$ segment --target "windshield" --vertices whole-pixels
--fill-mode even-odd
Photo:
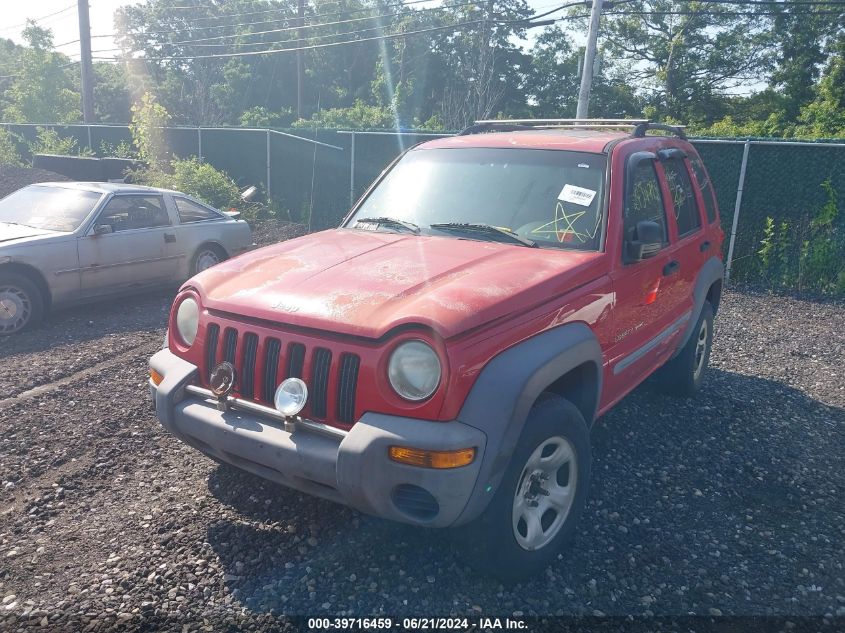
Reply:
[[[541,247],[592,250],[600,249],[603,192],[605,180],[606,157],[602,155],[567,151],[500,148],[460,148],[411,151],[404,156],[365,200],[346,226],[355,227],[358,219],[389,218],[417,225],[422,233],[459,236],[455,231],[442,231],[432,224],[482,224],[504,229],[534,242]],[[484,233],[474,233],[473,238],[484,239]],[[384,230],[394,229],[385,222]]]
[[[18,224],[46,230],[68,232],[76,230],[94,208],[101,197],[101,193],[71,189],[32,185],[19,190],[0,200],[0,222]]]

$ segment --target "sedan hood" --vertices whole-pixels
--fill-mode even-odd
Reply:
[[[15,240],[23,240],[29,238],[46,236],[51,235],[56,235],[56,232],[36,228],[17,224],[12,224],[0,222],[0,243],[9,242]]]
[[[338,229],[315,234],[260,249],[228,261],[201,273],[185,284],[197,289],[206,308],[258,319],[376,339],[404,324],[422,324],[448,338],[516,312],[523,312],[595,277],[600,269],[588,264],[599,261],[600,253],[525,248],[515,245],[437,237]]]

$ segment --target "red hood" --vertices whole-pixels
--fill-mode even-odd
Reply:
[[[398,326],[409,323],[426,325],[446,339],[514,312],[523,312],[536,304],[593,279],[593,267],[584,265],[601,255],[597,253],[534,249],[514,245],[436,237],[339,229],[317,233],[260,249],[225,262],[194,277],[185,285],[197,288],[206,308],[299,326],[376,339]]]

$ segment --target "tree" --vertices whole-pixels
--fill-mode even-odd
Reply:
[[[825,48],[825,40],[833,34],[837,22],[828,15],[809,15],[805,6],[796,8],[785,8],[773,19],[772,38],[776,48],[775,59],[775,67],[769,84],[784,96],[782,106],[786,119],[795,121],[801,109],[814,99],[816,84],[827,55]]]
[[[842,33],[832,47],[834,52],[816,89],[815,99],[801,110],[799,132],[816,136],[823,136],[832,137],[845,136],[845,33]]]
[[[130,80],[123,64],[117,63],[100,62],[94,64],[95,81],[94,92],[94,101],[96,120],[101,123],[112,124],[127,124],[131,119],[131,108],[132,102],[129,90]]]
[[[719,4],[666,0],[634,0],[605,15],[602,32],[610,55],[630,64],[625,76],[629,85],[641,85],[643,93],[659,115],[681,120],[712,120],[725,114],[720,109],[730,91],[755,80],[769,67],[770,53],[767,22],[762,16],[736,15],[736,9]]]
[[[514,43],[514,38],[525,37],[525,19],[532,13],[524,0],[488,0],[485,6],[464,6],[449,10],[455,23],[470,22],[476,23],[447,35],[444,43],[448,47],[446,80],[440,110],[447,129],[460,129],[475,120],[489,118],[498,112],[524,109],[526,105],[522,87],[524,74],[530,60]]]
[[[30,21],[22,34],[28,45],[22,52],[18,64],[18,71],[10,87],[5,94],[6,104],[2,113],[8,121],[19,122],[50,123],[69,123],[79,121],[81,114],[81,100],[79,94],[72,89],[72,82],[67,71],[68,57],[52,52],[53,44],[51,31],[39,27]]]
[[[140,159],[148,164],[151,170],[162,170],[166,166],[169,156],[165,135],[165,128],[171,117],[167,111],[150,92],[146,92],[140,102],[132,106],[132,121],[130,125],[130,131]]]
[[[531,114],[539,118],[575,118],[580,82],[579,67],[583,58],[583,51],[575,48],[567,34],[557,26],[546,29],[538,38],[531,52],[531,62],[525,81],[526,95],[531,106]],[[590,115],[594,117],[620,118],[641,116],[644,103],[634,93],[632,88],[625,81],[623,68],[603,68],[594,77],[590,101]]]

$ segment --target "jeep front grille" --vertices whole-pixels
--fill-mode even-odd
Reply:
[[[282,337],[265,336],[255,332],[241,332],[234,327],[213,323],[206,326],[205,350],[203,355],[206,365],[201,372],[204,386],[208,386],[209,374],[215,365],[225,360],[233,363],[236,368],[235,394],[245,399],[272,406],[276,388],[287,377],[296,377],[305,380],[309,389],[309,400],[302,416],[348,427],[355,422],[357,385],[361,359],[357,354],[346,352],[335,355],[328,348],[316,346],[309,349],[303,342],[286,340]]]

